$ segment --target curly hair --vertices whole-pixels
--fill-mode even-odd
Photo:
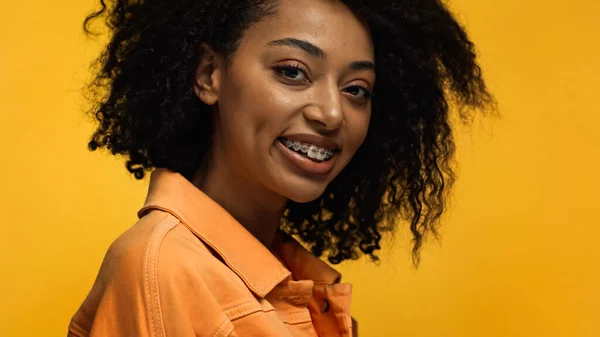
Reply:
[[[344,170],[328,186],[319,199],[306,203],[289,202],[281,222],[281,229],[288,234],[297,236],[319,257],[325,255],[332,264],[366,255],[377,262],[383,233],[394,233],[400,223],[407,223],[413,236],[413,262],[418,266],[423,239],[430,234],[437,236],[437,227],[455,177],[452,166],[455,149],[450,121],[450,107],[457,107],[462,121],[467,122],[474,110],[483,110],[494,100],[487,89],[477,62],[474,45],[463,28],[440,0],[343,0],[345,4],[369,25],[374,46],[377,80],[369,130],[364,143]],[[83,30],[92,35],[91,24],[102,17],[109,30],[111,40],[96,62],[95,76],[88,88],[93,104],[91,112],[99,124],[88,145],[90,150],[105,148],[113,154],[127,156],[126,167],[137,179],[143,179],[145,172],[157,167],[169,168],[190,179],[207,153],[212,129],[210,107],[201,102],[193,92],[194,75],[202,52],[200,46],[203,41],[230,60],[234,55],[246,28],[277,10],[276,0],[225,0],[221,1],[173,0],[100,0],[101,8],[86,17]]]

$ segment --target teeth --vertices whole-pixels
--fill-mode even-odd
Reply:
[[[319,160],[323,160],[325,158],[325,154],[323,150],[321,149],[318,150],[317,159]]]
[[[316,147],[314,146],[310,146],[307,155],[310,157],[308,158],[317,159],[318,153],[318,151]]]
[[[321,161],[329,159],[334,153],[334,151],[327,149],[318,147],[314,145],[307,144],[296,141],[292,141],[285,139],[282,143],[287,147],[296,151],[300,151],[306,154],[309,158]]]

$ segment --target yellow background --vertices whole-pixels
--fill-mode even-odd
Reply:
[[[600,232],[597,166],[600,162],[599,113],[600,46],[599,3],[594,0],[550,1],[506,0],[502,1],[458,0],[451,3],[477,43],[489,83],[499,102],[502,118],[477,122],[470,130],[462,128],[459,140],[460,177],[444,225],[442,243],[431,243],[425,250],[421,269],[411,269],[407,236],[399,236],[393,249],[384,253],[381,266],[360,262],[342,265],[346,280],[356,285],[352,312],[358,318],[362,336],[460,337],[515,336],[600,336]],[[95,5],[93,0],[43,1],[2,0],[0,15],[0,214],[0,336],[64,336],[69,319],[88,292],[109,243],[135,221],[135,213],[143,201],[147,182],[137,182],[126,173],[122,162],[109,156],[86,151],[86,141],[93,127],[82,111],[85,104],[79,93],[87,74],[87,64],[100,48],[98,42],[86,40],[79,29],[83,16]]]

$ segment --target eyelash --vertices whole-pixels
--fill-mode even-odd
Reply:
[[[296,63],[292,64],[280,65],[277,65],[272,68],[280,74],[280,75],[284,76],[288,79],[293,80],[295,79],[286,76],[285,71],[298,71],[302,73],[308,80],[308,77],[305,71]]]
[[[285,71],[298,71],[304,74],[304,76],[308,79],[306,72],[297,64],[289,64],[285,65],[277,65],[272,68],[281,75],[287,77],[285,78],[292,81],[295,79],[286,76]],[[370,99],[375,95],[365,86],[356,84],[349,87],[345,88],[345,90],[356,88],[362,89],[364,92],[364,99]],[[355,96],[357,95],[352,95]]]
[[[356,88],[362,89],[364,92],[364,97],[365,99],[369,99],[373,97],[375,95],[365,86],[360,85],[356,84],[358,85],[353,85],[349,87],[345,88],[347,89]]]

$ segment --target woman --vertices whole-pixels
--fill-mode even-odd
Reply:
[[[89,143],[90,150],[104,148],[127,157],[127,168],[138,180],[153,168],[147,201],[139,213],[139,221],[111,245],[93,288],[69,326],[69,336],[351,336],[354,326],[349,311],[351,286],[340,282],[341,275],[317,257],[326,256],[333,265],[365,254],[376,261],[383,233],[393,233],[398,219],[406,219],[414,237],[415,264],[424,234],[433,233],[453,177],[449,164],[454,148],[448,114],[450,98],[460,107],[480,108],[490,101],[472,45],[463,29],[437,0],[355,1],[311,0],[241,0],[219,1],[183,0],[115,0],[85,19],[86,31],[93,20],[105,16],[112,38],[99,60],[98,74],[91,88],[97,103],[93,111],[100,125]]]

